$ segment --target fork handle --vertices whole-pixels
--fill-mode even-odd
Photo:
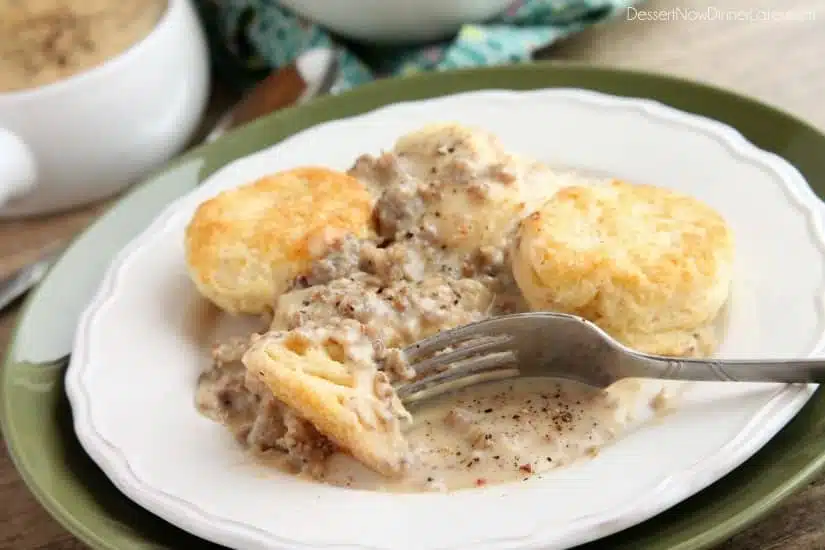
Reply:
[[[717,360],[695,359],[678,359],[650,356],[642,354],[634,354],[634,365],[629,371],[641,372],[642,377],[692,381],[774,382],[779,383],[825,383],[825,359],[818,358],[778,360]]]

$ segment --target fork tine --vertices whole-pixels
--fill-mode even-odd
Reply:
[[[517,357],[513,351],[503,351],[490,353],[482,356],[473,357],[457,363],[447,370],[433,374],[411,383],[401,385],[396,390],[399,398],[403,399],[434,386],[444,384],[471,376],[498,371],[511,370],[518,374],[518,369],[513,367]]]
[[[478,355],[484,352],[500,351],[504,351],[506,346],[513,338],[508,335],[500,335],[481,339],[476,343],[465,340],[468,345],[460,347],[454,350],[435,355],[416,363],[410,363],[417,374],[423,374],[433,368],[440,366],[446,366],[468,358],[474,355]]]
[[[428,356],[448,346],[456,346],[469,340],[482,337],[493,338],[507,335],[495,334],[490,333],[491,321],[496,320],[491,318],[488,322],[476,323],[440,332],[434,335],[419,341],[407,347],[404,351],[409,361],[412,362],[422,357]]]
[[[399,397],[405,405],[410,405],[422,400],[432,398],[450,392],[456,391],[466,387],[497,380],[501,380],[513,378],[519,376],[519,369],[512,367],[501,367],[477,374],[471,375],[448,382],[431,386],[411,392],[400,392]]]

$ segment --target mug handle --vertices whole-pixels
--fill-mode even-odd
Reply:
[[[0,207],[11,199],[21,195],[33,189],[37,180],[37,167],[34,155],[29,146],[18,136],[10,131],[0,127]]]

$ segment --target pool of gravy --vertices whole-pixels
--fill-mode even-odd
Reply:
[[[338,454],[330,458],[323,481],[334,485],[374,491],[403,492],[448,491],[516,481],[524,481],[575,461],[597,455],[600,447],[616,438],[620,427],[616,401],[611,394],[571,381],[542,378],[522,378],[485,383],[433,398],[411,409],[414,421],[406,433],[414,454],[413,462],[404,476],[398,479],[390,479],[373,472],[346,455]]]

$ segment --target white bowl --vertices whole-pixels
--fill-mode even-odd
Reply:
[[[167,10],[150,34],[121,54],[94,68],[45,86],[0,94],[0,218],[49,213],[77,206],[110,196],[157,168],[182,149],[196,128],[208,99],[209,85],[208,49],[197,16],[189,0],[168,0]]]
[[[294,12],[318,23],[332,31],[349,39],[380,44],[397,44],[429,41],[448,37],[456,32],[463,24],[480,22],[496,16],[506,9],[512,0],[354,0],[342,1],[314,0],[281,0],[281,4]]]
[[[733,227],[737,242],[734,286],[720,357],[801,357],[822,353],[825,324],[825,239],[821,205],[799,172],[783,159],[755,148],[730,127],[647,100],[614,97],[583,90],[551,89],[526,92],[486,90],[387,106],[365,114],[312,127],[268,148],[228,164],[171,206],[115,259],[79,323],[66,382],[76,433],[85,450],[120,490],[156,515],[203,538],[240,550],[559,550],[605,536],[649,518],[713,483],[749,458],[798,412],[813,392],[813,386],[745,383],[664,383],[674,397],[674,410],[653,422],[642,422],[594,458],[527,481],[442,494],[394,494],[351,490],[298,480],[246,457],[226,429],[197,413],[192,396],[216,329],[202,310],[203,301],[187,277],[183,241],[185,228],[198,204],[220,192],[278,170],[315,163],[343,170],[362,152],[379,152],[401,135],[427,123],[448,120],[484,127],[499,135],[507,148],[555,165],[570,166],[688,193],[716,208]],[[636,397],[644,410],[663,382],[648,381]]]

